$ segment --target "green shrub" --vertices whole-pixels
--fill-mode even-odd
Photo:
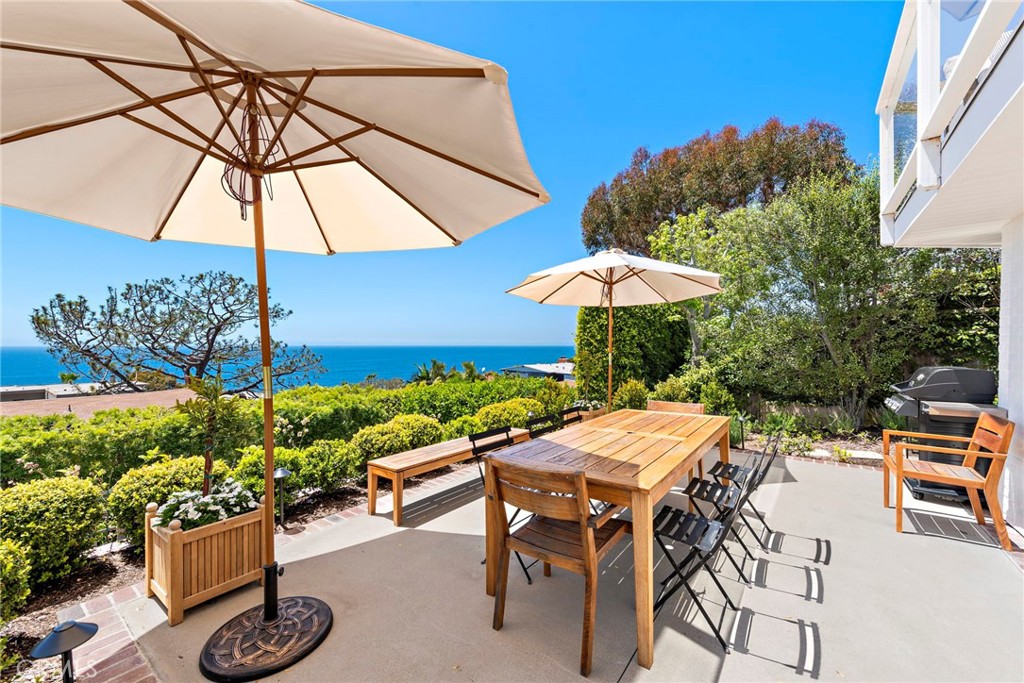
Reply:
[[[531,412],[536,418],[544,414],[544,406],[539,402],[533,399],[519,398],[485,406],[477,412],[476,416],[484,430],[502,427],[525,428]]]
[[[449,440],[467,436],[484,430],[483,424],[474,416],[462,416],[444,425],[444,439]]]
[[[736,411],[736,406],[734,398],[724,386],[717,379],[711,378],[701,389],[698,402],[704,404],[706,413],[716,415],[729,415]]]
[[[400,401],[400,412],[406,414],[418,414],[433,417],[443,423],[452,421],[459,417],[476,414],[484,406],[517,398],[531,398],[544,387],[544,380],[537,378],[498,377],[492,380],[472,382],[462,381],[412,385],[396,392]]]
[[[26,550],[31,569],[30,578],[31,585],[37,585],[67,576],[84,563],[85,554],[101,540],[100,530],[103,517],[103,503],[101,490],[91,481],[69,476],[25,482],[0,491],[0,537],[21,544]]]
[[[705,410],[708,414],[725,415],[732,414],[737,408],[735,400],[720,377],[720,371],[710,364],[705,364],[698,367],[689,367],[656,385],[651,395],[652,400],[701,403],[705,405]]]
[[[356,459],[352,464],[352,471],[363,473],[367,461],[439,442],[444,439],[444,431],[442,426],[436,419],[422,415],[399,415],[386,423],[367,427],[359,431],[352,439],[351,445],[357,452]]]
[[[265,462],[263,446],[251,446],[242,450],[240,458],[231,473],[232,477],[246,489],[252,492],[258,501],[264,495],[265,489],[264,484]],[[287,469],[292,473],[287,479],[285,485],[285,502],[289,503],[293,501],[297,492],[307,487],[305,483],[305,458],[301,450],[283,447],[274,447],[274,467]]]
[[[275,415],[284,445],[295,447],[306,446],[318,440],[348,440],[363,427],[381,423],[395,416],[394,402],[384,395],[391,392],[353,389],[348,384],[341,387],[306,387],[279,393],[275,405]]]
[[[8,539],[0,539],[0,621],[6,622],[17,616],[17,612],[25,603],[30,593],[29,581],[31,572],[31,566],[26,549],[20,544]]]
[[[634,379],[622,383],[613,395],[612,404],[612,410],[629,409],[636,409],[641,410],[646,408],[649,393],[643,382]]]
[[[365,470],[358,472],[355,464],[358,460],[357,450],[350,443],[340,440],[319,440],[304,450],[303,477],[306,486],[329,492],[339,488],[346,478],[356,478],[365,475]]]
[[[144,541],[144,519],[146,505],[151,502],[161,505],[176,491],[201,490],[203,481],[204,458],[199,456],[185,458],[168,459],[132,469],[119,479],[112,489],[108,498],[108,507],[111,518],[124,535],[127,541],[139,549]],[[212,473],[215,480],[221,480],[228,475],[228,466],[220,460],[214,461]]]
[[[567,386],[564,382],[559,382],[549,378],[545,378],[542,388],[532,397],[543,405],[543,415],[556,415],[573,403],[576,397],[575,388]]]

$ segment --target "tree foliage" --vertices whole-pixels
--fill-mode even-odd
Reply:
[[[994,320],[998,317],[997,272],[989,254],[882,247],[878,240],[878,176],[874,171],[854,176],[816,174],[796,181],[767,207],[745,207],[722,213],[709,208],[662,225],[650,241],[657,258],[691,264],[721,273],[725,291],[702,302],[708,313],[696,319],[696,328],[703,343],[699,351],[730,390],[740,395],[797,401],[839,404],[858,426],[868,406],[886,394],[889,384],[905,377],[923,357],[935,362],[981,362],[995,354]],[[974,309],[962,305],[964,299],[974,302]],[[993,267],[977,269],[978,261]]]
[[[230,273],[213,271],[176,279],[162,278],[110,289],[104,302],[94,309],[83,295],[73,298],[60,293],[32,313],[31,323],[37,336],[63,365],[97,382],[139,391],[154,383],[181,384],[189,379],[220,375],[230,391],[254,389],[263,382],[258,339],[244,334],[258,323],[257,287]],[[321,359],[305,346],[293,351],[281,342],[273,342],[273,378],[283,386],[306,382],[312,375],[322,372]],[[291,313],[275,304],[269,310],[271,325],[284,319]]]
[[[593,190],[582,212],[581,223],[584,246],[592,252],[615,247],[634,253],[649,255],[648,237],[663,222],[693,213],[706,206],[720,212],[756,204],[767,205],[798,179],[815,172],[834,174],[846,173],[850,163],[842,131],[834,125],[812,120],[803,125],[786,126],[774,116],[744,136],[736,126],[726,126],[716,133],[708,132],[682,145],[653,154],[643,147],[637,149],[628,168],[617,174],[610,184],[602,183]]]

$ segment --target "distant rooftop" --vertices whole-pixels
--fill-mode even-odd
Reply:
[[[501,369],[504,374],[537,376],[558,375],[565,377],[571,377],[574,372],[574,363],[570,362],[558,362],[556,363],[548,363],[526,364],[517,365]]]
[[[81,418],[88,419],[99,411],[111,409],[142,408],[151,406],[172,407],[179,401],[188,400],[193,394],[191,390],[183,388],[159,391],[106,394],[83,394],[75,393],[45,399],[8,401],[0,402],[0,417],[23,415],[50,415],[72,413]],[[58,385],[72,388],[76,385]],[[5,391],[15,387],[3,387]]]

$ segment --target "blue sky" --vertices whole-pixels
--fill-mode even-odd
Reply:
[[[792,125],[815,117],[841,126],[853,157],[862,163],[877,153],[877,123],[873,111],[902,4],[896,2],[772,3],[323,3],[333,11],[496,62],[505,66],[523,140],[535,171],[552,196],[550,204],[487,231],[455,249],[369,254],[341,254],[331,257],[269,253],[268,267],[273,299],[295,312],[275,329],[275,336],[293,344],[572,344],[576,308],[542,306],[503,293],[529,273],[581,256],[579,214],[591,189],[627,165],[634,149],[642,144],[654,152],[731,123],[746,131],[773,115]],[[151,243],[5,208],[0,211],[1,344],[37,344],[28,322],[30,311],[58,292],[98,299],[108,285],[220,268],[255,279],[249,250],[169,242]]]

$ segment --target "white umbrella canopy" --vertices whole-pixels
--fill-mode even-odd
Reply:
[[[549,200],[522,148],[503,69],[495,64],[397,34],[294,1],[216,3],[103,1],[99,2],[6,2],[2,4],[3,94],[0,112],[4,204],[151,240],[164,239],[254,247],[253,231],[220,187],[226,162],[238,160],[247,100],[246,83],[255,79],[255,100],[273,157],[260,170],[271,178],[274,201],[265,204],[266,248],[320,254],[451,246]]]
[[[255,248],[264,390],[265,490],[273,496],[273,398],[265,249],[325,254],[451,246],[550,200],[527,162],[509,97],[506,72],[495,64],[342,17],[296,0],[268,2],[183,2],[98,0],[91,2],[0,2],[0,167],[3,204],[153,241],[166,239]],[[214,680],[252,680],[285,668],[316,648],[332,626],[331,608],[315,598],[293,596],[278,602],[272,497],[263,509],[264,604],[236,617],[211,636],[200,657],[200,670]],[[279,637],[278,623],[292,623],[286,644]]]
[[[618,249],[613,249],[529,275],[523,282],[506,292],[545,304],[599,307],[608,306],[608,371],[607,401],[610,408],[612,393],[613,307],[630,306],[675,302],[721,292],[720,276],[715,273],[681,265],[628,254]]]

